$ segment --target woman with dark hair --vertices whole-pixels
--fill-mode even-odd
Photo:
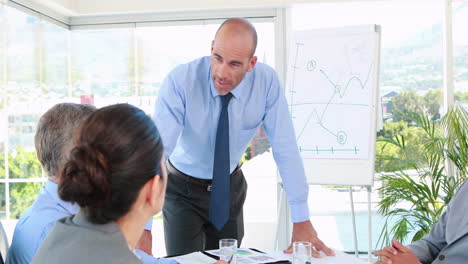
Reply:
[[[133,252],[146,223],[153,215],[159,213],[163,206],[167,177],[164,164],[163,147],[159,133],[154,123],[142,110],[127,104],[118,104],[99,109],[89,116],[81,126],[74,138],[74,146],[60,174],[61,180],[58,190],[60,198],[79,205],[81,210],[76,214],[59,220],[37,253],[32,263],[56,264],[61,263],[75,264],[82,263],[141,263],[140,259]]]

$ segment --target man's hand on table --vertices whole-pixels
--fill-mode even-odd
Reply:
[[[294,223],[293,226],[292,240],[291,244],[288,249],[284,250],[284,253],[291,254],[293,250],[292,251],[292,246],[294,242],[299,241],[311,242],[312,246],[312,256],[317,258],[321,257],[319,251],[323,251],[327,256],[334,256],[334,252],[323,243],[318,237],[318,235],[309,219],[308,221]]]
[[[375,256],[379,256],[379,260],[374,264],[420,264],[419,260],[410,249],[404,246],[398,241],[395,239],[392,240],[392,245],[384,248],[375,252]]]

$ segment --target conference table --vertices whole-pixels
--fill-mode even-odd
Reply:
[[[353,255],[345,253],[344,252],[335,250],[335,256],[327,256],[322,253],[322,254],[321,258],[312,258],[312,260],[311,264],[359,264],[370,263],[366,261],[358,258]],[[277,257],[282,258],[286,258],[292,262],[292,254],[285,254],[282,252],[271,252],[270,254]]]
[[[335,250],[335,256],[325,256],[322,252],[321,258],[313,258],[310,264],[361,264],[370,263],[362,259],[357,258],[353,255],[349,254],[339,251]],[[173,257],[181,264],[201,264],[214,263],[215,261],[213,258],[212,251],[205,252],[196,252],[181,256]],[[265,252],[270,257],[271,257],[283,260],[288,260],[292,262],[292,254],[285,254],[281,251],[274,251],[270,252]],[[237,264],[264,263],[266,262],[255,262],[250,259],[246,259],[244,255],[242,257],[238,254]],[[239,249],[239,251],[247,250],[251,249]]]

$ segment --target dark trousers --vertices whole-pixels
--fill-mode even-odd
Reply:
[[[213,226],[209,220],[209,210],[211,191],[210,187],[211,181],[207,180],[200,180],[184,174],[176,169],[168,161],[168,181],[163,211],[165,240],[167,255],[178,255],[190,253],[196,251],[215,249],[219,248],[219,240],[223,238],[234,238],[238,240],[238,246],[240,246],[244,234],[243,215],[243,205],[246,197],[247,185],[243,174],[241,170],[237,169],[231,174],[230,195],[231,201],[230,216],[228,221],[224,227],[219,231]]]

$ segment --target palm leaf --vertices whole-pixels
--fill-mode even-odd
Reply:
[[[407,112],[397,114],[405,120],[411,120],[412,125],[418,127],[424,132],[422,147],[408,146],[405,134],[391,137],[378,139],[383,143],[382,151],[386,147],[391,146],[398,149],[398,156],[379,155],[377,159],[398,164],[401,168],[391,173],[381,174],[382,187],[378,189],[381,198],[378,205],[378,212],[385,217],[385,222],[378,240],[378,248],[390,243],[392,237],[401,240],[406,240],[410,234],[415,233],[410,241],[417,241],[430,231],[433,224],[437,222],[441,214],[454,195],[458,187],[465,180],[468,170],[468,112],[460,106],[455,106],[439,121],[432,120],[424,114]],[[455,175],[447,175],[447,167],[448,162],[456,168]],[[407,169],[413,169],[414,173],[410,174]],[[393,220],[394,224],[390,224]]]

